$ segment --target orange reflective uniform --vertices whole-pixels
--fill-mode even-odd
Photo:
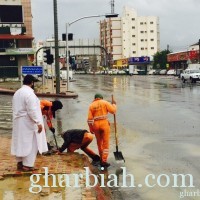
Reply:
[[[67,151],[69,152],[73,152],[78,149],[81,148],[86,154],[92,158],[97,155],[87,146],[92,142],[93,138],[93,135],[90,133],[86,132],[84,135],[83,139],[81,144],[73,143],[70,144]]]
[[[69,130],[63,133],[62,136],[64,140],[64,142],[61,148],[59,148],[59,151],[62,152],[67,148],[68,153],[69,152],[73,152],[78,149],[81,148],[81,150],[85,152],[87,155],[93,159],[95,159],[95,158],[97,155],[88,147],[91,142],[92,142],[93,138],[93,134],[89,133],[87,130],[77,129],[71,129],[73,130]]]
[[[102,99],[98,98],[96,98],[91,104],[89,107],[88,118],[88,124],[90,128],[90,132],[94,133],[96,137],[97,141],[98,148],[100,157],[101,158],[101,162],[107,162],[107,160],[109,152],[110,129],[110,124],[107,118],[107,115],[108,113],[115,114],[116,110],[117,109],[115,104],[112,104]]]
[[[51,119],[52,121],[53,115],[51,110],[52,104],[52,102],[47,100],[41,100],[40,103],[40,105],[43,117],[44,116],[46,116],[46,121],[49,128],[52,128],[53,127],[52,123]]]

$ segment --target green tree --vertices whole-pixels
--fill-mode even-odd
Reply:
[[[155,69],[166,69],[167,59],[167,54],[172,53],[168,50],[164,50],[159,52],[158,52],[152,57],[154,58],[153,67]]]

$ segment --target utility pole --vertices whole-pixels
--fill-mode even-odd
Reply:
[[[60,76],[59,61],[59,55],[58,40],[58,24],[57,9],[57,0],[55,0],[53,1],[54,15],[54,32],[55,48],[55,69],[56,75],[55,73],[56,77],[56,94],[59,94],[60,92]]]

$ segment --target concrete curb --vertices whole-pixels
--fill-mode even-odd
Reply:
[[[59,94],[47,93],[37,93],[35,94],[39,97],[52,97],[67,98],[77,98],[78,96],[78,94],[74,92],[70,91],[69,91],[65,93],[63,92]],[[0,94],[9,95],[14,95],[15,91],[16,90],[11,90],[3,88],[0,88]]]

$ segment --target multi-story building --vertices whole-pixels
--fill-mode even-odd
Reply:
[[[31,8],[31,4],[30,0],[0,0],[0,78],[13,77],[19,77],[21,73],[20,74],[20,70],[22,65],[31,65],[34,57],[34,52],[32,48],[32,42],[33,38],[32,33],[32,21]]]
[[[110,60],[115,60],[133,57],[143,57],[149,56],[147,57],[153,56],[156,52],[160,50],[160,43],[159,22],[158,17],[152,16],[138,16],[136,11],[133,9],[128,7],[124,7],[122,17],[107,19],[100,22],[100,34],[101,44],[107,51],[110,56]]]
[[[122,58],[122,36],[121,31],[122,33],[121,26],[121,18],[117,17],[118,18],[112,18],[106,19],[100,22],[100,38],[101,46],[104,47],[107,52],[107,58],[106,58],[109,62],[109,64],[112,64],[112,61],[115,60]],[[103,65],[107,64],[104,62],[105,58],[105,55],[103,51],[102,52],[102,65],[105,64]]]

